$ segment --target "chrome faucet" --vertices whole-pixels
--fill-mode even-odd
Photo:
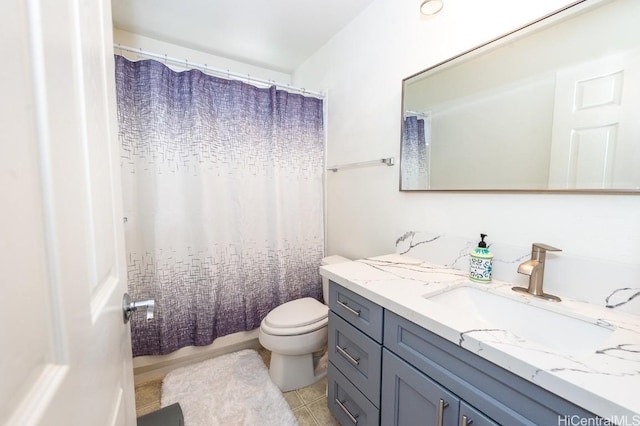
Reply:
[[[530,294],[536,297],[542,298],[546,300],[560,302],[561,298],[543,292],[543,285],[545,261],[545,256],[547,251],[561,251],[563,250],[541,243],[534,243],[532,246],[531,259],[519,265],[517,272],[525,275],[529,275],[529,283],[528,288],[520,287],[512,287],[513,291],[521,292]]]

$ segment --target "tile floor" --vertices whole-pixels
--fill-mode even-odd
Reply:
[[[329,410],[327,405],[326,388],[326,377],[310,386],[293,391],[287,392],[283,394],[294,414],[300,426],[327,426],[340,425],[334,417]]]
[[[333,426],[340,425],[330,412],[327,406],[326,387],[326,378],[307,387],[292,391],[283,393],[283,395],[288,403],[297,419],[300,426]],[[162,379],[147,382],[140,384],[135,387],[136,402],[136,411],[138,416],[143,415],[156,410],[160,408],[160,403]],[[270,352],[265,349],[257,350],[268,367],[270,360]]]
[[[135,386],[135,392],[136,414],[138,417],[160,409],[161,396],[162,378],[142,383]]]

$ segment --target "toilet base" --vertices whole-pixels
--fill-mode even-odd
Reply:
[[[312,384],[326,376],[326,368],[316,370],[314,363],[314,354],[311,353],[302,355],[285,355],[272,352],[269,370],[270,377],[282,392],[286,392],[308,386]]]

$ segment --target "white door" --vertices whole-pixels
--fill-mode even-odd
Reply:
[[[630,52],[604,58],[559,71],[556,80],[556,84],[549,181],[549,188],[594,189],[640,189],[640,123],[634,106],[640,104],[640,52]]]
[[[0,70],[0,269],[2,286],[0,296],[0,425],[135,425],[130,334],[129,325],[123,324],[121,304],[126,282],[115,103],[115,91],[110,2],[106,0],[7,0],[0,3],[0,41],[3,63]]]

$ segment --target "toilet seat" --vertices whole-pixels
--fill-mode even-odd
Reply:
[[[328,307],[313,298],[308,297],[291,301],[279,306],[270,312],[264,319],[261,324],[261,328],[264,333],[279,336],[286,336],[307,334],[327,326],[328,320]]]

